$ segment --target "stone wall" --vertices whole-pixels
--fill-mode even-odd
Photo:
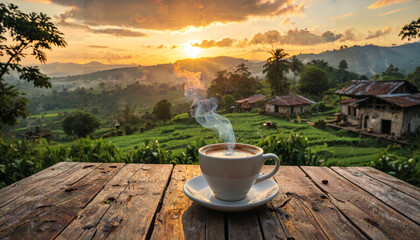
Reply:
[[[381,128],[382,120],[391,120],[391,135],[397,136],[397,137],[402,135],[403,116],[404,116],[402,111],[398,111],[380,110],[372,108],[360,108],[358,117],[362,119],[362,127],[364,127],[365,116],[369,117],[367,121],[367,127],[371,127],[374,133],[381,133]]]
[[[403,134],[410,132],[413,133],[420,127],[420,106],[416,106],[418,107],[406,108],[404,109],[404,113],[402,131],[401,129],[402,133]]]
[[[295,114],[296,115],[312,111],[309,104],[305,105],[295,106],[293,108],[293,113],[291,113],[291,107],[289,106],[278,106],[278,112],[275,112],[275,105],[269,104],[265,104],[265,108],[266,112],[282,114],[287,115]]]

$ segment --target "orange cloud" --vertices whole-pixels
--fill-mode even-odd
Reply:
[[[219,41],[211,40],[204,40],[200,43],[195,43],[191,46],[203,48],[220,47],[228,47],[232,46],[233,40],[229,38],[225,38]]]
[[[290,22],[290,18],[289,17],[284,19],[283,19],[281,23],[281,25],[286,25]]]
[[[398,12],[407,10],[413,8],[413,6],[411,7],[397,9],[383,13],[378,15],[379,16],[383,16],[392,14]]]
[[[368,31],[368,36],[364,39],[368,40],[369,39],[378,38],[382,36],[384,36],[390,33],[391,31],[391,26],[389,26],[383,30],[382,29],[378,29],[372,32],[373,31]]]
[[[228,1],[224,0],[202,1],[189,0],[149,1],[137,1],[93,0],[50,0],[51,2],[76,9],[69,14],[64,14],[65,17],[70,17],[85,24],[92,26],[111,26],[128,27],[142,29],[171,30],[178,30],[185,29],[189,27],[204,27],[214,23],[222,23],[246,21],[251,17],[279,16],[287,14],[296,14],[301,13],[304,9],[304,4],[295,5],[295,0],[272,0],[268,1],[254,0],[242,0]]]
[[[369,9],[375,9],[387,6],[404,2],[411,1],[409,0],[380,0],[372,4],[367,7]]]
[[[356,12],[351,12],[349,13],[333,17],[330,18],[331,21],[335,21],[341,19],[352,16],[356,14]]]

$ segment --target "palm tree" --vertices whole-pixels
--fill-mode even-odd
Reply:
[[[283,58],[289,55],[282,49],[278,49],[269,51],[272,56],[267,59],[267,63],[264,64],[262,72],[266,74],[267,80],[271,87],[274,94],[279,95],[288,94],[289,90],[289,84],[287,80],[284,75],[289,71],[289,67],[290,63]]]
[[[296,76],[304,70],[304,64],[295,56],[294,55],[291,59],[290,64],[290,69],[293,73],[294,77],[293,85],[292,89],[294,89],[294,85],[296,84]]]
[[[235,70],[235,73],[244,74],[246,74],[246,76],[250,76],[251,74],[251,72],[250,72],[248,67],[243,63],[242,63],[238,65]]]

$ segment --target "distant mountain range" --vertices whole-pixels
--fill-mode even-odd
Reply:
[[[63,63],[53,63],[45,65],[41,67],[42,71],[53,78],[53,83],[60,85],[76,86],[80,84],[94,86],[103,81],[107,82],[109,81],[124,84],[135,81],[151,83],[157,82],[161,83],[165,82],[170,84],[183,83],[173,74],[174,65],[179,63],[182,65],[182,69],[194,72],[201,72],[203,80],[208,83],[214,78],[216,71],[225,70],[233,71],[239,64],[244,63],[255,76],[262,76],[262,70],[264,61],[256,61],[222,56],[220,57],[178,60],[176,63],[162,64],[150,66],[118,65],[108,65],[96,62],[92,62],[87,64]],[[296,56],[304,62],[308,62],[314,59],[323,59],[328,62],[330,66],[337,67],[342,58],[347,61],[350,71],[369,76],[383,72],[391,64],[398,68],[405,74],[411,73],[417,66],[420,66],[420,42],[413,43],[390,47],[382,47],[373,45],[359,46],[354,46],[346,49],[327,51],[317,54],[301,54]]]
[[[398,46],[388,47],[382,47],[374,45],[359,46],[355,46],[339,50],[326,51],[318,54],[302,54],[297,56],[301,61],[308,62],[314,59],[323,59],[329,63],[329,65],[337,68],[339,63],[342,59],[346,59],[350,71],[369,76],[382,73],[391,63],[395,67],[397,67],[405,74],[413,72],[416,66],[420,66],[420,42],[416,42]]]
[[[251,61],[243,59],[222,56],[222,57],[191,59],[180,60],[174,63],[168,64],[162,64],[150,66],[138,66],[122,67],[79,75],[75,75],[63,77],[56,77],[52,79],[53,84],[73,86],[80,85],[88,85],[93,86],[101,82],[111,82],[123,84],[133,83],[135,81],[142,83],[158,83],[181,84],[184,82],[177,78],[173,72],[175,64],[181,64],[181,69],[193,72],[201,72],[202,79],[207,83],[214,79],[216,71],[225,70],[234,71],[236,66],[243,63],[248,67],[253,74],[260,75],[262,70],[263,61]],[[42,70],[48,75],[48,71]]]

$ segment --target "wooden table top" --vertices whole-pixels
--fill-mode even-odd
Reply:
[[[143,164],[62,162],[0,190],[0,239],[179,239],[420,239],[420,189],[370,167],[310,167],[282,166],[273,179],[280,185],[280,192],[273,200],[264,205],[250,211],[235,213],[226,213],[204,208],[189,199],[183,192],[182,187],[186,181],[201,174],[199,166],[187,165],[159,165]],[[263,166],[263,172],[268,172],[273,166]]]

